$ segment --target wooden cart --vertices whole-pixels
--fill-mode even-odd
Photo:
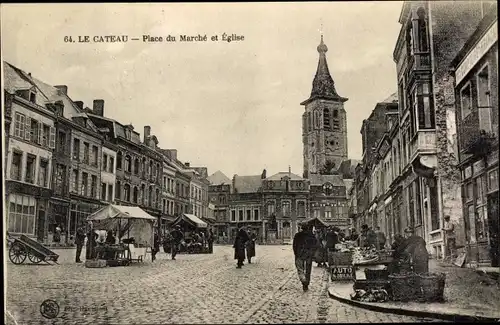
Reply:
[[[33,264],[38,264],[42,262],[49,264],[53,263],[58,264],[57,262],[59,255],[54,253],[49,249],[38,242],[22,234],[19,238],[11,238],[10,241],[9,258],[12,263],[18,265],[24,263],[27,257]]]

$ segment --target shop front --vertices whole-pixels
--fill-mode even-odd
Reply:
[[[70,212],[69,217],[66,222],[58,225],[63,225],[62,229],[67,232],[68,238],[66,241],[68,243],[73,243],[75,234],[79,226],[86,226],[86,221],[87,217],[96,212],[100,209],[104,207],[105,205],[98,201],[90,201],[78,200],[72,199],[70,203]]]

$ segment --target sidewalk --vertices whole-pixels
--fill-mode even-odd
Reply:
[[[345,303],[372,310],[418,317],[428,317],[458,322],[467,321],[500,321],[500,284],[499,280],[494,280],[483,272],[477,272],[473,269],[444,265],[440,264],[434,260],[430,260],[429,265],[431,272],[442,272],[446,274],[446,285],[444,293],[445,299],[445,303],[426,303],[410,302],[406,303],[396,302],[372,303],[351,300],[350,295],[353,291],[353,282],[348,282],[330,283],[329,293],[330,297]]]

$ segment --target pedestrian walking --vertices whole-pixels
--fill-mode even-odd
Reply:
[[[301,231],[295,234],[292,245],[295,259],[295,264],[298,274],[300,280],[303,286],[303,291],[307,291],[310,283],[311,272],[313,257],[317,248],[319,244],[316,238],[312,232],[312,227],[306,224],[301,224]]]
[[[246,250],[248,263],[251,264],[251,259],[256,256],[256,238],[257,238],[254,232],[251,232],[249,236],[249,241],[248,239]]]
[[[233,245],[234,251],[234,257],[237,261],[237,268],[241,268],[244,264],[243,263],[245,259],[245,253],[246,243],[249,239],[249,237],[247,233],[243,227],[239,227],[238,233],[237,234]]]
[[[179,246],[184,238],[184,236],[180,229],[181,229],[179,225],[176,225],[174,229],[171,233],[172,241],[172,248],[171,246],[172,251],[171,256],[172,254],[172,260],[175,260],[175,256],[177,255],[179,248]]]
[[[339,233],[340,229],[337,227],[332,227],[334,228],[329,227],[327,231],[326,238],[326,243],[327,259],[328,262],[330,254],[336,251],[336,245],[340,242]]]
[[[61,236],[62,230],[61,228],[57,223],[55,229],[53,236],[53,242],[59,244],[61,240]]]
[[[82,263],[82,261],[80,259],[81,254],[83,246],[85,241],[85,236],[86,238],[85,232],[82,226],[80,225],[77,229],[75,238],[76,250],[76,257],[75,262],[78,263]]]
[[[376,227],[377,246],[377,249],[380,250],[381,250],[385,248],[386,241],[386,237],[384,233],[384,232],[381,231],[380,227]]]
[[[159,252],[160,248],[160,237],[157,230],[156,232],[155,230],[154,237],[154,241],[152,251],[152,261],[155,261],[156,257],[156,254]]]
[[[445,250],[446,258],[453,258],[455,254],[456,246],[455,228],[455,224],[451,221],[450,222],[450,217],[451,216],[447,215],[444,218],[444,226],[442,230],[444,231],[445,237]]]
[[[209,229],[208,233],[208,237],[207,239],[208,243],[209,253],[211,253],[212,255],[213,251],[214,235],[212,229]]]

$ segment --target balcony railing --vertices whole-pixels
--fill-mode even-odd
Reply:
[[[460,131],[460,145],[463,153],[481,156],[490,152],[497,136],[491,132],[492,130],[491,118],[490,116],[492,109],[491,107],[481,107],[477,108],[474,108],[471,113],[464,118],[461,123],[459,133]]]
[[[437,149],[436,134],[434,130],[419,130],[416,137],[411,141],[409,145],[410,153],[410,157],[411,157],[409,161],[412,161],[414,157],[420,153],[435,153]]]

